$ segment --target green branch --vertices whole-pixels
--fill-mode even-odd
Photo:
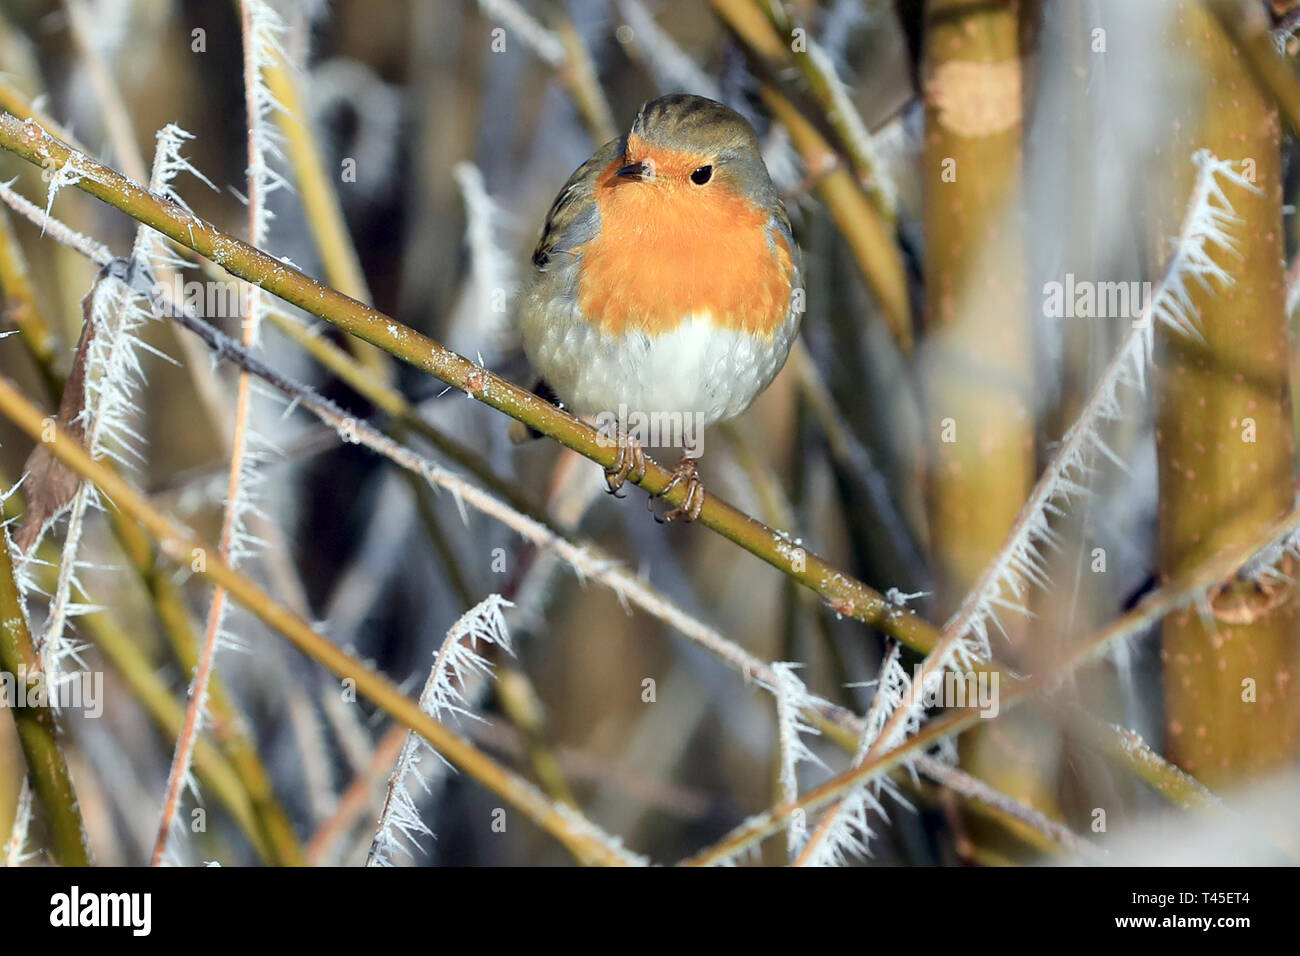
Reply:
[[[43,687],[45,681],[15,578],[8,537],[6,533],[0,541],[0,643],[0,671],[12,675],[15,694],[22,688],[23,700],[5,701],[5,706],[11,708],[34,792],[44,814],[55,858],[64,866],[91,866],[90,851],[71,777],[59,744],[59,734],[51,707],[41,703],[32,703],[34,694],[53,694],[53,687]]]
[[[107,167],[48,135],[39,125],[0,112],[0,145],[40,167],[78,172],[78,188],[114,206],[239,277],[437,377],[445,383],[551,437],[605,468],[614,465],[617,449],[590,426],[380,312],[322,284],[298,270],[225,233],[182,208],[153,195]],[[712,494],[706,497],[698,523],[719,533],[821,595],[836,612],[874,626],[925,653],[937,640],[937,630],[887,598]],[[672,472],[651,460],[638,485],[651,494],[662,493],[672,480]],[[681,506],[686,490],[679,484],[664,496],[672,506]]]

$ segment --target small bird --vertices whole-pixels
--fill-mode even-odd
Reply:
[[[532,258],[534,268],[522,292],[518,318],[524,349],[546,390],[574,413],[617,422],[618,457],[605,476],[610,493],[616,494],[630,475],[637,482],[645,475],[644,441],[626,422],[689,422],[702,427],[740,415],[769,384],[785,362],[800,323],[799,260],[787,213],[763,162],[756,133],[745,118],[718,102],[694,95],[673,94],[644,103],[627,134],[604,145],[572,175],[552,205]],[[704,505],[704,491],[696,469],[697,450],[684,454],[662,494],[686,481],[684,502],[658,520],[695,519]]]

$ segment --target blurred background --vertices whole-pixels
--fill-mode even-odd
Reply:
[[[534,0],[281,0],[273,166],[289,185],[270,194],[264,249],[526,387],[532,383],[510,314],[548,207],[571,172],[657,94],[683,90],[719,99],[752,120],[804,254],[806,307],[800,345],[772,386],[742,418],[711,431],[702,468],[708,489],[940,627],[999,554],[1031,490],[1143,312],[1053,314],[1052,283],[1146,283],[1158,295],[1184,231],[1202,146],[1246,177],[1223,186],[1239,256],[1212,250],[1234,284],[1186,282],[1201,341],[1160,329],[1140,388],[1129,374],[1095,427],[1108,449],[1070,477],[1086,487],[1056,503],[1043,577],[993,629],[995,656],[1029,675],[1222,550],[1246,547],[1294,501],[1291,309],[1296,81],[1291,4],[1030,0],[787,0]],[[334,641],[417,695],[449,627],[488,595],[503,595],[515,656],[495,654],[498,679],[466,690],[481,719],[455,725],[485,750],[659,864],[681,860],[781,798],[779,733],[772,695],[678,633],[493,520],[422,484],[262,389],[254,392],[256,547],[243,570]],[[1251,806],[1252,836],[1205,851],[1263,863],[1294,846],[1300,636],[1289,578],[1227,578],[1154,627],[1136,628],[1042,700],[1003,713],[931,753],[1116,858],[1147,864],[1199,844],[1205,827],[1097,737],[1115,723],[1206,784]],[[460,472],[468,449],[501,490],[632,569],[679,607],[764,661],[793,661],[809,691],[860,714],[870,706],[887,639],[705,527],[655,524],[635,488],[624,501],[605,496],[600,468],[548,440],[514,446],[505,416],[275,300],[258,347],[268,362]],[[181,151],[214,188],[185,173],[173,185],[197,215],[248,239],[244,43],[238,2],[0,0],[0,102],[132,178],[147,179],[155,131],[171,122],[193,134]],[[243,649],[222,648],[198,787],[207,825],[194,833],[189,796],[175,850],[181,862],[363,864],[402,736],[370,703],[341,695],[338,680],[236,607],[224,624]],[[186,568],[129,560],[121,530],[96,511],[85,524],[75,635],[105,684],[103,717],[63,714],[66,755],[96,862],[141,865],[152,852],[180,715],[212,588]],[[144,378],[132,425],[142,438],[129,474],[155,505],[216,541],[226,503],[236,377],[189,334],[159,321],[144,328]],[[25,333],[0,343],[0,369],[50,412],[71,365],[96,267],[3,208],[5,326]],[[898,865],[1077,862],[1077,846],[925,776],[903,773],[864,863]],[[420,864],[568,864],[571,855],[518,814],[493,827],[500,799],[427,755],[412,798],[434,838],[398,862]],[[52,215],[125,255],[136,223],[69,188],[54,200]],[[0,720],[0,835],[20,819],[24,755],[8,720]],[[46,533],[29,600],[34,629],[44,620],[66,522]],[[848,767],[852,755],[811,734],[800,790]],[[0,178],[43,208],[48,182],[19,158],[0,152]],[[32,442],[0,421],[3,486],[22,476]],[[24,842],[34,864],[52,859],[38,814]],[[783,864],[790,849],[778,836],[742,861]],[[238,337],[241,317],[208,310],[207,318]],[[49,340],[30,333],[38,310]],[[906,674],[922,656],[903,648]]]

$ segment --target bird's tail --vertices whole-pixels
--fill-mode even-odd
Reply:
[[[544,437],[543,433],[516,419],[511,421],[508,432],[511,441],[516,445],[528,442]],[[564,409],[563,404],[549,384],[542,379],[538,379],[530,391],[559,408]]]

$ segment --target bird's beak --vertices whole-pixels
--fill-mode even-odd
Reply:
[[[644,160],[623,166],[617,171],[616,175],[621,178],[637,182],[644,182],[654,177],[654,163],[648,160]]]

